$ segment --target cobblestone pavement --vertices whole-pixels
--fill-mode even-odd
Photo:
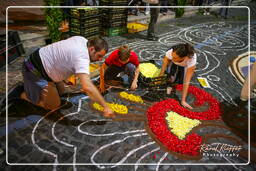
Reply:
[[[2,112],[0,119],[0,148],[4,149],[4,154],[1,154],[0,165],[1,170],[46,170],[86,170],[140,170],[144,171],[153,170],[230,170],[255,170],[256,166],[254,162],[247,165],[238,165],[234,163],[247,163],[246,159],[240,156],[234,157],[205,156],[198,161],[186,160],[181,160],[174,156],[159,148],[159,145],[152,140],[145,129],[145,122],[137,120],[131,120],[119,122],[104,118],[89,107],[87,96],[78,94],[62,98],[70,102],[58,111],[51,112],[47,112],[23,101],[16,100],[9,108],[8,115],[8,128],[9,132],[6,136],[5,127],[5,117]],[[240,94],[241,86],[231,74],[228,68],[230,61],[238,55],[248,51],[248,25],[245,15],[247,10],[239,9],[231,9],[230,14],[240,13],[226,20],[210,16],[196,16],[188,18],[173,19],[158,24],[158,34],[160,38],[158,42],[144,40],[146,32],[130,35],[107,38],[111,48],[109,53],[122,44],[128,44],[139,56],[141,60],[161,60],[165,52],[170,46],[179,42],[188,42],[196,46],[198,57],[198,62],[196,72],[196,76],[201,76],[207,78],[212,88],[205,88],[204,90],[212,95],[221,102],[228,104],[236,104],[235,98]],[[203,128],[196,132],[201,135],[209,133],[224,133],[231,136],[239,138],[232,132],[226,130],[215,128]],[[251,50],[256,50],[256,38],[255,34],[256,26],[255,14],[252,19],[251,28]],[[121,103],[126,105],[135,106],[121,100],[117,97],[116,91],[111,91],[104,97],[109,101]],[[233,142],[220,138],[212,142],[233,144]],[[204,163],[212,163],[212,165],[196,166],[190,166],[191,164]],[[130,111],[145,118],[144,113],[137,110]],[[200,87],[195,76],[192,81],[192,85]],[[147,92],[140,90],[133,92],[141,96]],[[12,165],[7,165],[5,159],[6,152],[8,161]],[[249,148],[244,141],[243,148]],[[215,163],[224,163],[229,165],[219,165]],[[7,137],[7,144],[4,143]]]

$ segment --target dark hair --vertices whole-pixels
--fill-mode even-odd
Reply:
[[[108,45],[106,41],[107,40],[102,39],[104,38],[98,37],[96,38],[94,38],[88,41],[88,47],[94,46],[95,50],[98,52],[102,50],[103,48],[106,52],[107,53],[108,51]]]
[[[131,50],[130,50],[129,46],[125,45],[121,46],[118,48],[118,55],[120,60],[123,61],[127,61],[129,59]]]
[[[172,47],[173,51],[176,52],[177,55],[181,58],[183,58],[187,56],[190,58],[191,58],[195,51],[193,46],[188,43],[181,43],[183,44],[179,44]]]

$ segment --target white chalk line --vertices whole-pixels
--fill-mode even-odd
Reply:
[[[155,152],[160,150],[160,147],[158,147],[146,153],[139,158],[135,164],[135,169],[134,167],[135,171],[137,171],[138,167],[139,167],[138,163],[139,163],[145,158],[151,154]]]
[[[97,154],[98,153],[106,148],[107,148],[113,145],[121,143],[130,138],[140,137],[142,136],[149,135],[146,133],[140,133],[142,134],[137,134],[125,137],[125,138],[118,140],[111,142],[113,143],[107,144],[101,147],[97,150],[95,151],[91,157],[91,162],[96,166],[101,169],[110,168],[108,167],[98,165],[94,160],[94,158]],[[122,164],[128,157],[140,149],[152,144],[156,143],[155,142],[151,142],[145,145],[142,145],[141,147],[131,150],[125,157],[118,162],[116,163],[112,163],[115,165],[111,166],[110,167],[111,168],[113,168],[117,166]]]
[[[165,158],[167,157],[168,153],[167,151],[160,159],[158,163],[157,164],[156,171],[158,171],[160,167],[160,165]]]

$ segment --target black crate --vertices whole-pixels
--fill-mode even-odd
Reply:
[[[100,14],[99,9],[97,8],[88,7],[84,8],[75,8],[70,10],[70,17],[78,18],[83,19],[81,18],[86,18],[96,16]]]
[[[107,27],[106,28],[110,27],[114,27],[127,26],[127,21],[125,20],[112,20],[111,22],[111,20],[108,22],[103,22],[103,27]]]
[[[100,26],[88,27],[72,27],[72,25],[69,29],[70,32],[78,34],[84,34],[82,35],[87,34],[98,32],[102,31],[101,30],[101,27]]]
[[[100,12],[101,10],[101,13],[107,13],[105,14],[114,13],[120,13],[127,14],[128,12],[128,8],[101,8]]]
[[[140,73],[139,76],[138,80],[138,84],[142,87],[154,87],[165,86],[169,83],[168,81],[168,77],[167,75],[159,77],[149,78],[148,78],[144,76]],[[143,61],[139,63],[151,63],[157,66],[157,67],[161,67],[162,66],[158,66],[154,60],[151,60],[147,61]]]
[[[96,26],[101,24],[101,18],[99,15],[94,17],[89,18],[79,19],[71,17],[69,19],[69,25],[72,27],[91,27]]]
[[[97,37],[101,36],[100,35],[100,32],[96,32],[88,34],[79,34],[70,32],[70,36],[79,36],[77,35],[85,37],[87,39],[91,39]]]
[[[8,52],[8,63],[12,62],[15,59],[21,56],[21,55],[25,53],[23,46],[21,42],[17,31],[9,31],[8,34],[8,48],[7,46]],[[4,66],[5,66],[6,62],[6,35],[4,34],[2,35],[0,35],[0,68]]]
[[[103,20],[108,21],[113,20],[111,21],[116,20],[123,20],[127,21],[127,17],[128,17],[127,13],[112,13],[106,14],[105,12],[102,16]]]

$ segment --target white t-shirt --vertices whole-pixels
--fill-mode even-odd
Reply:
[[[89,74],[89,70],[90,60],[89,54],[87,46],[87,42],[88,40],[83,37],[79,36],[75,36],[49,45],[40,49],[39,52],[42,62],[44,68],[49,77],[55,82],[57,82],[62,81],[66,79],[70,76],[76,73],[84,73]]]
[[[189,68],[195,65],[196,65],[197,60],[197,56],[195,52],[192,58],[189,58],[179,63],[173,61],[173,63],[174,63],[179,66],[182,66],[186,68]],[[171,49],[167,51],[165,56],[169,59],[172,60],[173,57],[172,56],[173,49]]]

